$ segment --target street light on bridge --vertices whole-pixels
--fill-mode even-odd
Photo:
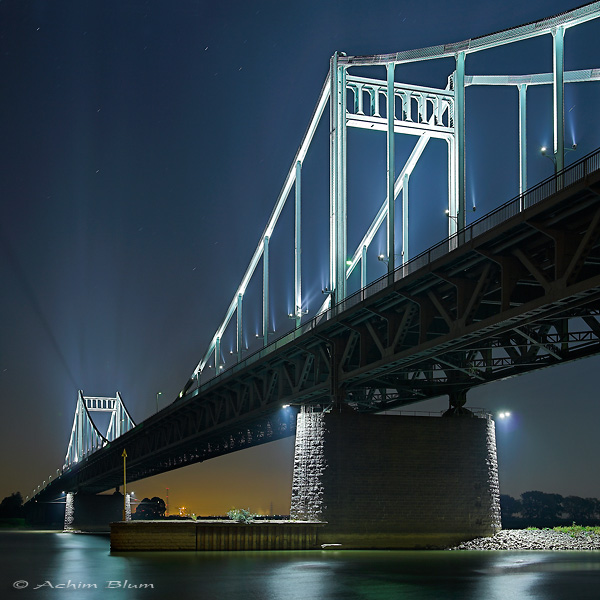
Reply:
[[[124,500],[123,511],[123,521],[127,520],[127,504],[126,481],[126,460],[127,456],[126,449],[124,449],[122,454],[123,462],[123,496]]]
[[[389,262],[389,257],[383,254],[377,255],[377,259],[381,262],[388,264]],[[403,252],[399,253],[395,253],[394,255],[395,259],[397,257],[402,257],[404,256]]]
[[[448,217],[446,218],[452,219],[456,224],[458,228],[458,216],[452,215],[449,210],[450,209],[446,209],[444,212],[444,214]]]
[[[557,162],[555,154],[549,154],[547,147],[543,146],[540,149],[541,156],[544,156],[553,162],[554,166],[555,174],[557,170]],[[577,144],[574,142],[571,148],[565,148],[565,153],[571,151],[575,151],[577,148]]]

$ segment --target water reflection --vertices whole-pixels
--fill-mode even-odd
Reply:
[[[542,552],[522,551],[524,552],[494,553],[494,561],[486,568],[481,570],[482,575],[480,589],[481,597],[506,600],[526,598],[549,600],[572,597],[578,600],[585,598],[597,598],[597,573],[600,569],[600,560],[596,552]],[[579,590],[574,595],[573,590]]]
[[[600,552],[455,552],[347,551],[198,553],[194,552],[148,552],[110,554],[108,537],[71,534],[1,532],[0,537],[0,567],[1,585],[12,597],[24,600],[28,598],[63,597],[56,585],[71,583],[71,597],[83,600],[99,598],[149,599],[172,597],[176,600],[198,599],[205,600],[455,600],[562,600],[569,598],[596,600]],[[14,581],[27,581],[29,585],[23,589],[13,588]]]
[[[537,554],[529,555],[525,558],[516,558],[513,553],[506,554],[502,553],[495,553],[494,562],[484,569],[478,571],[484,576],[477,579],[478,587],[475,596],[492,600],[519,600],[525,598],[538,598],[534,591],[541,575],[539,568],[545,561],[547,557],[543,554]]]
[[[320,560],[315,558],[308,560],[300,553],[296,553],[296,559],[282,564],[273,570],[266,583],[265,596],[266,600],[277,600],[281,598],[292,600],[302,600],[306,598],[326,598],[333,597],[336,590],[336,576],[334,566],[331,561]]]
[[[108,561],[107,544],[108,539],[106,536],[60,533],[55,535],[55,549],[50,566],[43,581],[48,581],[54,586],[56,582],[71,583],[73,587],[69,586],[61,589],[78,589],[87,596],[91,590],[105,591],[110,586],[116,587],[128,580],[135,583],[136,579],[131,580],[131,574],[126,561]]]

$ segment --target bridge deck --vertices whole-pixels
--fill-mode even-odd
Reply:
[[[122,483],[122,450],[128,449],[128,480],[133,481],[295,433],[295,410],[281,405],[309,404],[320,410],[336,402],[346,402],[361,411],[376,412],[445,394],[455,397],[478,385],[600,352],[600,190],[599,151],[563,173],[530,191],[527,197],[506,205],[329,310],[201,387],[189,386],[186,395],[69,470],[45,489],[50,494],[59,489],[99,492]],[[528,208],[518,210],[523,200]]]

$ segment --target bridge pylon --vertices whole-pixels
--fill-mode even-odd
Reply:
[[[83,391],[79,390],[78,397],[70,439],[65,459],[65,468],[69,467],[106,445],[124,433],[134,428],[135,424],[124,404],[120,393],[116,391],[116,397],[87,397],[83,395]],[[107,412],[111,413],[109,424],[105,435],[101,432],[95,424],[91,416],[90,412]]]

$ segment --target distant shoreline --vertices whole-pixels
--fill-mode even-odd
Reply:
[[[596,551],[600,550],[600,534],[584,532],[572,534],[548,529],[507,529],[499,532],[493,536],[474,539],[446,549],[448,551]],[[82,533],[86,535],[110,536],[106,533],[66,532],[62,530],[23,528],[0,528],[0,533],[28,533],[32,534],[49,533]]]

